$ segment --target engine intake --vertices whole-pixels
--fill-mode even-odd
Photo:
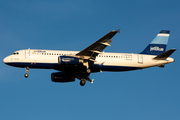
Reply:
[[[83,62],[83,60],[76,57],[68,56],[59,56],[58,59],[58,64],[61,65],[76,65],[84,63]]]
[[[62,72],[58,72],[56,73],[52,73],[51,76],[51,80],[54,82],[71,82],[75,81],[75,77],[74,76],[70,74],[70,75],[67,73]]]

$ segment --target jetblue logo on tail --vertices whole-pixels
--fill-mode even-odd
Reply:
[[[166,51],[166,48],[168,41],[170,31],[168,30],[163,30],[158,33],[158,34],[152,41],[144,50],[145,51],[143,51],[139,54],[144,54],[155,55],[159,55]]]
[[[164,51],[164,48],[161,48],[157,46],[153,47],[150,47],[150,51]]]
[[[160,44],[150,44],[143,50],[145,51],[141,52],[141,54],[145,54],[154,55],[158,55],[163,53],[163,51],[164,53],[166,49],[166,45]]]

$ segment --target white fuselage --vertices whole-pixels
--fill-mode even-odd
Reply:
[[[130,70],[141,69],[150,67],[163,65],[169,63],[174,62],[174,59],[169,57],[165,60],[154,60],[153,58],[157,56],[151,55],[140,54],[118,53],[102,52],[102,54],[100,54],[96,57],[96,61],[94,63],[94,69],[98,69],[93,72],[104,71],[125,71]],[[57,69],[54,67],[58,65],[58,57],[67,55],[69,56],[74,55],[78,53],[78,51],[68,51],[50,50],[46,50],[30,49],[26,49],[24,50],[20,50],[15,52],[11,55],[6,57],[3,61],[7,64],[12,66],[19,67],[39,68],[50,69]]]

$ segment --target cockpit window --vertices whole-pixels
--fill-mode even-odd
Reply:
[[[12,55],[18,55],[19,53],[20,52],[16,52],[12,53]]]

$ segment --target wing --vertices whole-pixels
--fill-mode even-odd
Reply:
[[[113,41],[109,40],[118,32],[119,32],[120,28],[119,30],[113,31],[110,32],[103,37],[98,40],[94,43],[88,47],[76,54],[76,56],[86,56],[86,59],[88,59],[92,61],[95,61],[97,55],[101,53],[101,51],[102,51],[108,46],[110,46],[110,43]]]

